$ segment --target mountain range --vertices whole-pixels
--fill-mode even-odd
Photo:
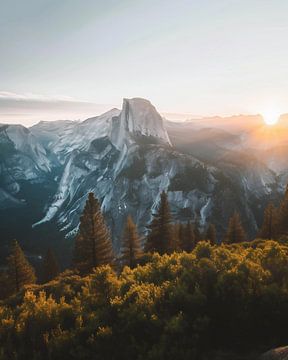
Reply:
[[[254,237],[262,220],[263,209],[269,201],[278,202],[288,180],[288,123],[286,118],[281,119],[278,125],[273,127],[265,126],[261,116],[235,116],[228,118],[213,117],[181,122],[174,122],[164,119],[147,99],[124,99],[122,109],[113,109],[99,116],[82,121],[42,121],[29,128],[19,125],[0,125],[0,227],[2,242],[0,246],[2,257],[6,252],[6,244],[15,236],[36,252],[52,243],[62,251],[71,248],[79,223],[79,219],[89,192],[94,192],[100,202],[112,235],[114,250],[119,251],[123,226],[128,214],[132,214],[140,233],[144,236],[153,213],[157,207],[162,190],[167,191],[173,215],[175,221],[198,221],[203,229],[210,221],[216,225],[218,238],[222,237],[229,218],[234,211],[238,211],[249,236]]]

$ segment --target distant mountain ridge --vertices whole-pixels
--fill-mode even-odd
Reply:
[[[267,151],[269,138],[263,131],[263,126],[258,117],[249,117],[249,124],[244,123],[245,118],[237,117],[234,124],[223,121],[214,124],[215,120],[179,123],[164,120],[147,99],[124,99],[122,109],[113,109],[99,116],[82,121],[61,121],[41,122],[28,129],[17,125],[4,125],[0,127],[0,207],[3,211],[3,216],[0,224],[8,238],[17,235],[5,225],[8,220],[4,212],[17,206],[22,208],[16,214],[20,222],[25,221],[25,229],[30,229],[28,237],[44,236],[46,224],[52,224],[62,238],[72,238],[77,231],[80,215],[89,192],[93,191],[100,201],[112,234],[115,250],[119,249],[122,227],[127,215],[131,214],[138,225],[140,233],[144,234],[152,213],[157,207],[161,191],[167,191],[175,221],[198,220],[203,227],[209,222],[215,223],[220,238],[231,214],[236,210],[240,212],[245,228],[251,236],[256,234],[263,209],[269,199],[277,201],[283,190],[288,174],[287,154],[288,128],[281,135],[281,141],[275,149],[276,129],[271,144],[271,151]],[[267,142],[265,149],[257,141],[257,134]],[[23,219],[23,214],[29,208],[31,213],[30,219]],[[39,206],[33,192],[37,182]]]

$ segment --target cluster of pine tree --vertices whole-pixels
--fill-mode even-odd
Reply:
[[[198,221],[183,223],[175,223],[172,216],[167,195],[163,190],[159,206],[148,228],[148,234],[145,241],[141,240],[136,227],[131,216],[128,216],[123,233],[120,254],[118,258],[114,254],[110,233],[106,225],[98,200],[90,193],[86,202],[80,221],[79,230],[75,240],[74,254],[72,264],[72,268],[77,270],[82,275],[86,275],[92,272],[94,268],[103,265],[109,265],[120,268],[126,266],[133,268],[137,265],[144,253],[170,254],[183,251],[192,252],[199,242],[203,240],[209,241],[213,245],[220,243],[233,244],[247,241],[247,236],[241,222],[240,215],[236,211],[229,221],[226,233],[222,241],[217,241],[216,227],[212,224],[207,225],[206,231],[202,232]],[[14,241],[11,248],[11,253],[7,260],[7,266],[0,276],[0,283],[2,289],[1,298],[19,291],[26,285],[36,283],[35,272],[18,243]],[[288,185],[285,194],[279,208],[270,203],[265,210],[263,224],[258,234],[258,238],[269,239],[277,239],[288,235]],[[56,258],[52,250],[48,249],[43,261],[39,282],[46,283],[56,278],[60,271]]]
[[[197,220],[192,224],[189,220],[187,223],[173,223],[173,221],[168,201],[167,194],[163,191],[161,194],[161,198],[159,208],[156,214],[153,215],[153,219],[149,228],[149,232],[145,246],[145,252],[157,252],[160,254],[170,254],[176,251],[182,251],[191,252],[201,240],[208,240],[215,245],[217,241],[216,236],[216,229],[213,224],[209,224],[206,233],[201,233],[199,223]]]
[[[279,241],[258,239],[248,243],[213,245],[206,241],[200,241],[192,252],[175,252],[170,255],[149,254],[143,257],[140,265],[133,269],[126,265],[119,274],[109,265],[99,266],[91,273],[84,277],[68,271],[47,284],[35,285],[0,303],[0,359],[19,360],[145,360],[209,360],[254,360],[269,349],[287,344],[288,300],[288,238]],[[128,245],[125,251],[134,252]],[[135,234],[133,228],[128,234]]]
[[[10,254],[7,260],[7,267],[1,271],[0,278],[0,298],[4,298],[9,296],[19,291],[27,285],[35,284],[37,280],[34,268],[30,263],[25,255],[18,242],[15,239],[12,244]],[[49,248],[43,260],[43,264],[40,273],[40,277],[38,282],[43,283],[48,282],[57,277],[60,272],[57,260],[52,250]]]
[[[98,266],[109,264],[115,266],[120,265],[121,268],[126,265],[132,268],[136,266],[144,252],[148,253],[170,254],[176,251],[184,251],[191,252],[200,240],[209,240],[212,244],[216,243],[216,231],[215,226],[210,224],[205,235],[200,232],[198,221],[192,224],[188,221],[186,224],[180,223],[174,225],[166,192],[162,192],[159,207],[153,218],[148,228],[149,232],[143,250],[141,240],[138,233],[137,228],[131,216],[128,216],[123,232],[120,255],[117,259],[113,253],[112,241],[103,216],[100,205],[93,193],[90,193],[80,220],[79,232],[76,237],[73,261],[73,268],[77,269],[83,275],[91,273],[92,269]]]
[[[174,223],[169,204],[167,194],[163,191],[161,194],[160,204],[148,228],[148,234],[143,247],[136,226],[131,216],[128,216],[123,234],[122,243],[120,254],[118,261],[122,267],[126,265],[132,268],[136,266],[143,253],[152,253],[156,252],[162,255],[182,251],[191,252],[201,240],[205,240],[214,245],[218,243],[236,244],[249,240],[241,221],[239,213],[235,212],[229,220],[225,236],[221,241],[217,241],[216,227],[212,224],[208,224],[205,231],[202,232],[198,221],[183,223]],[[117,261],[113,253],[112,241],[104,220],[99,203],[91,192],[88,199],[81,218],[79,232],[76,239],[74,255],[74,267],[84,274],[91,272],[94,267],[105,264],[117,265]],[[263,223],[258,235],[259,238],[268,239],[276,239],[284,235],[288,235],[288,186],[286,192],[278,210],[270,203],[265,210]]]
[[[279,208],[275,207],[273,203],[269,203],[264,212],[264,217],[262,226],[258,234],[259,239],[260,238],[272,240],[270,239],[280,239],[280,238],[288,235],[288,185],[287,187],[284,196],[281,202]]]

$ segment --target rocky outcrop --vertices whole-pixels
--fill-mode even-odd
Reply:
[[[288,346],[284,347],[283,347],[272,350],[267,352],[260,357],[260,360],[288,360]]]

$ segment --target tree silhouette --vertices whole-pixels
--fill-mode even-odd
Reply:
[[[135,223],[133,221],[131,216],[128,216],[126,224],[123,235],[122,241],[121,254],[120,258],[122,265],[125,265],[131,267],[129,268],[134,268],[136,265],[138,260],[142,254],[142,251],[139,237]]]
[[[288,185],[287,185],[283,200],[282,201],[279,208],[277,220],[277,230],[278,236],[288,235]]]
[[[167,194],[163,191],[161,194],[161,198],[158,210],[153,219],[149,227],[150,228],[150,232],[147,238],[145,250],[151,252],[157,252],[160,254],[169,253],[173,252],[176,248],[176,241],[171,224],[172,218],[168,201]]]
[[[195,244],[196,244],[202,240],[201,232],[200,231],[200,227],[199,222],[197,217],[194,223],[194,232]]]
[[[183,235],[181,240],[181,244],[180,246],[182,250],[187,252],[191,252],[195,246],[195,237],[193,225],[192,225],[189,220],[186,225],[182,225],[183,227]]]
[[[213,224],[209,224],[209,225],[206,232],[205,237],[206,240],[211,242],[211,244],[216,244],[217,242],[216,228],[215,227]]]
[[[79,231],[76,237],[74,251],[73,264],[82,274],[86,274],[92,271],[92,269],[98,266],[106,264],[112,264],[114,257],[110,236],[102,214],[99,202],[95,198],[93,193],[89,193],[88,199],[84,208],[80,221]]]
[[[56,257],[53,251],[49,248],[46,253],[43,263],[43,280],[44,282],[48,282],[52,280],[58,276],[60,271],[59,269],[59,265],[57,261]]]
[[[258,237],[265,239],[270,239],[270,240],[276,237],[276,230],[277,212],[275,206],[271,203],[269,203],[264,212],[264,217],[261,229],[259,230]]]
[[[245,232],[242,226],[239,214],[236,211],[233,216],[230,218],[229,223],[226,234],[224,240],[224,242],[229,243],[238,243],[242,242],[247,241],[247,237]]]
[[[8,262],[8,276],[9,284],[13,293],[19,291],[24,285],[33,284],[36,282],[35,272],[33,268],[26,258],[20,246],[16,240],[12,243],[11,253],[7,260]]]

